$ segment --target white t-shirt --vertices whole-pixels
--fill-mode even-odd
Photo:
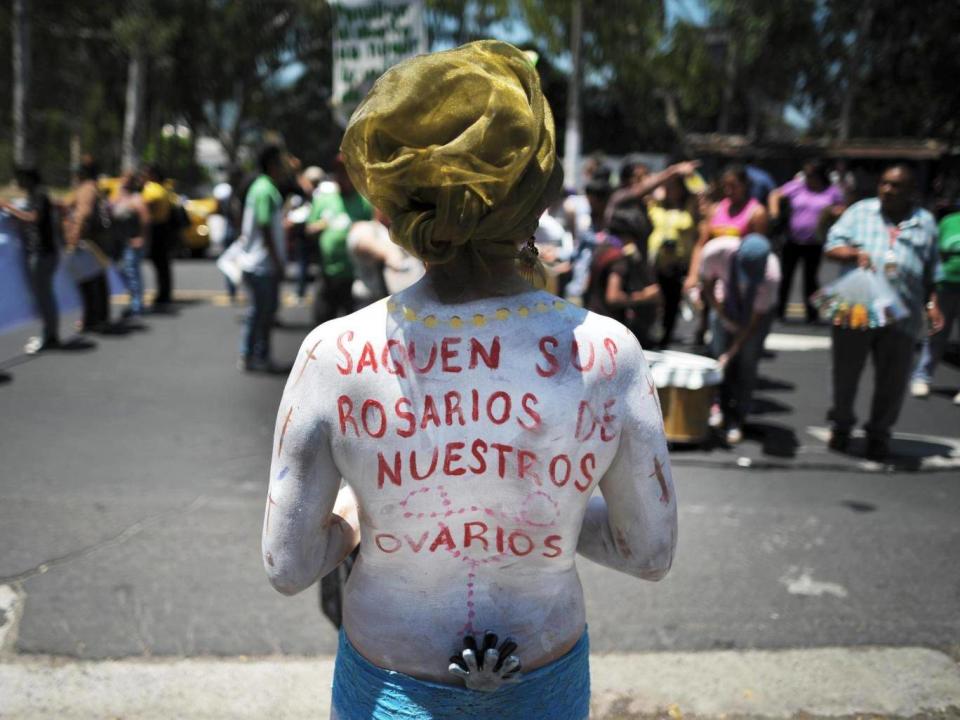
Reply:
[[[718,303],[724,303],[726,285],[730,280],[731,257],[740,246],[741,238],[735,237],[720,237],[708,241],[703,248],[701,258],[701,278],[705,280],[717,280],[714,289],[715,297]],[[780,262],[772,252],[768,257],[764,278],[756,292],[753,310],[758,313],[765,313],[770,311],[777,299],[781,277]]]

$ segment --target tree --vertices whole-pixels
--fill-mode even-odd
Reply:
[[[717,130],[724,132],[736,129],[755,141],[761,139],[771,130],[781,126],[784,106],[798,99],[824,64],[818,43],[817,0],[794,0],[789,3],[770,3],[765,0],[709,0],[710,26],[719,45],[719,58],[723,73],[711,79],[719,82],[722,91]]]
[[[826,0],[821,16],[822,56],[839,60],[827,65],[822,82],[812,89],[809,100],[816,108],[816,128],[822,131],[857,137],[941,137],[953,142],[960,131],[960,95],[956,91],[957,45],[955,28],[960,27],[960,5],[952,0],[930,0],[920,3],[902,3],[891,0],[869,0],[867,4],[843,0]]]
[[[157,15],[154,5],[146,0],[135,0],[127,5],[125,12],[113,22],[112,31],[121,49],[128,56],[121,154],[121,167],[125,172],[138,166],[142,155],[144,135],[144,105],[147,87],[147,66],[151,60],[161,55],[180,29],[178,18],[162,18]]]
[[[13,0],[12,32],[13,100],[13,159],[16,164],[22,166],[32,163],[33,153],[30,144],[29,121],[30,115],[29,96],[31,59],[30,44],[30,26],[29,3],[24,0]]]

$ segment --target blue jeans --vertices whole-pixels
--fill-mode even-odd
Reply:
[[[726,427],[741,427],[749,411],[753,391],[756,384],[758,364],[761,357],[767,324],[765,319],[745,341],[738,352],[730,361],[725,370],[723,380],[720,387],[720,403]],[[721,322],[717,313],[712,311],[711,316],[714,357],[718,357],[729,349],[735,337]]]
[[[127,245],[124,251],[122,261],[122,276],[130,297],[130,312],[135,315],[140,315],[143,311],[143,286],[141,270],[141,264],[144,253],[143,248],[137,248]]]
[[[272,274],[257,274],[244,272],[243,281],[248,291],[250,304],[246,315],[240,350],[243,358],[261,362],[270,362],[270,341],[273,322],[279,299],[279,276]]]
[[[938,303],[944,320],[944,326],[942,330],[934,335],[923,338],[920,358],[914,370],[912,377],[913,381],[931,382],[937,365],[942,358],[953,326],[960,320],[960,287],[950,287],[942,286],[937,292]]]

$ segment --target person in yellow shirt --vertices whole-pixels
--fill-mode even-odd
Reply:
[[[146,167],[146,182],[142,191],[142,197],[150,216],[150,241],[149,257],[155,268],[157,292],[153,304],[153,310],[163,312],[168,310],[172,303],[172,285],[171,256],[175,243],[175,232],[171,220],[172,203],[169,190],[164,185],[164,174],[158,165],[152,164]]]
[[[648,254],[656,274],[656,280],[660,287],[663,299],[663,333],[658,345],[665,349],[671,342],[682,295],[683,283],[689,269],[690,259],[698,236],[699,214],[696,199],[691,193],[682,177],[674,175],[663,186],[663,199],[652,201],[648,208],[648,214],[653,228],[648,240]]]

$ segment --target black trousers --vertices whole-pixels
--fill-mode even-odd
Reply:
[[[313,319],[315,324],[321,324],[335,318],[354,312],[355,305],[352,293],[353,277],[333,277],[323,276],[320,280],[315,299],[313,311]]]
[[[869,419],[864,428],[870,437],[888,439],[901,410],[908,386],[913,362],[914,337],[895,325],[865,330],[832,327],[832,406],[827,416],[836,431],[849,432],[857,422],[854,406],[859,383],[868,357],[872,360],[874,372],[874,385]]]
[[[59,257],[54,253],[27,253],[25,257],[28,276],[36,307],[43,323],[43,341],[56,341],[59,337],[59,314],[53,283]]]
[[[82,322],[84,332],[101,328],[109,322],[109,292],[106,274],[102,272],[93,278],[78,285],[82,302]]]
[[[823,251],[823,247],[820,243],[800,244],[788,239],[783,248],[782,261],[782,278],[780,289],[778,312],[780,318],[784,318],[789,299],[794,273],[799,262],[803,262],[803,290],[807,322],[815,322],[818,316],[816,309],[810,302],[810,296],[819,289],[818,274]]]
[[[154,267],[156,276],[157,293],[153,304],[170,304],[172,300],[172,275],[171,268],[172,236],[168,223],[152,224],[149,257]]]
[[[684,266],[676,266],[657,271],[657,281],[660,287],[663,298],[663,313],[662,320],[663,332],[659,344],[660,348],[665,348],[671,343],[681,301],[683,284],[688,268]]]

